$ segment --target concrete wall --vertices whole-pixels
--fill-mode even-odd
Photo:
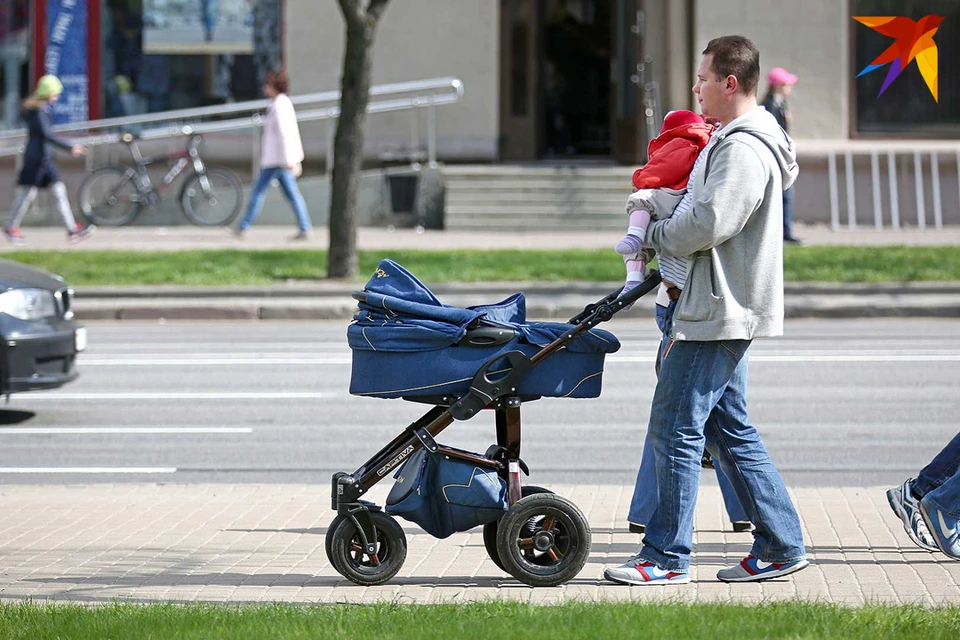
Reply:
[[[376,35],[372,79],[373,85],[446,76],[459,76],[464,82],[466,91],[462,103],[437,108],[438,152],[445,159],[494,159],[497,150],[498,124],[498,32],[499,2],[495,0],[395,0],[388,5]],[[285,61],[290,73],[293,94],[339,89],[344,42],[344,22],[337,3],[329,0],[286,0],[285,31]],[[412,111],[396,114],[374,115],[367,120],[366,141],[368,153],[377,155],[409,149],[413,119]],[[303,127],[309,153],[323,155],[326,132],[325,125],[308,125]],[[426,111],[420,111],[420,140],[426,145]]]
[[[808,0],[802,3],[791,0],[695,0],[695,10],[693,79],[708,40],[721,35],[738,34],[750,38],[761,51],[761,81],[759,99],[765,95],[767,88],[765,77],[770,68],[781,66],[798,75],[799,80],[790,99],[793,121],[790,133],[796,139],[825,138],[830,139],[847,138],[849,134],[848,116],[850,105],[849,93],[852,76],[849,62],[850,50],[848,2],[833,0]]]

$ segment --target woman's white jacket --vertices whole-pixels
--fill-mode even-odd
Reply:
[[[264,131],[262,141],[261,168],[281,167],[286,168],[292,168],[304,160],[304,152],[294,107],[287,94],[279,94],[273,100],[267,110],[264,123]]]

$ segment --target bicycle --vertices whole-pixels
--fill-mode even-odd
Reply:
[[[152,207],[158,203],[175,180],[189,166],[193,175],[187,178],[179,194],[180,209],[192,223],[202,226],[216,226],[229,224],[239,213],[243,202],[242,185],[236,175],[226,167],[206,166],[198,153],[203,137],[186,132],[189,137],[186,147],[173,153],[148,157],[142,157],[134,135],[125,132],[120,139],[128,146],[135,166],[114,166],[97,169],[84,179],[80,189],[79,201],[82,214],[91,222],[102,226],[119,226],[131,223],[145,207]],[[150,164],[160,161],[168,161],[176,161],[155,189],[147,170]]]

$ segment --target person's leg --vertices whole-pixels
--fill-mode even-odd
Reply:
[[[633,210],[629,215],[629,225],[627,235],[616,244],[615,250],[618,254],[626,256],[635,254],[641,251],[645,237],[646,230],[649,225],[651,218],[650,212],[642,209]]]
[[[960,467],[960,433],[958,433],[927,466],[922,469],[913,484],[912,489],[913,495],[919,500],[932,491],[936,489],[949,479],[955,476]]]
[[[70,205],[65,184],[59,181],[54,183],[50,186],[51,191],[56,201],[58,211],[62,219],[64,225],[68,232],[74,233],[79,230]]]
[[[960,560],[960,471],[957,471],[924,497],[920,503],[920,511],[939,549],[948,556]]]
[[[729,356],[726,342],[701,342],[673,341],[662,357],[660,375],[654,396],[649,425],[649,437],[655,452],[659,502],[647,526],[640,556],[664,569],[687,572],[691,553],[694,509],[699,488],[702,455],[704,448],[704,425],[722,395],[735,371],[737,362]]]
[[[205,32],[205,39],[211,40],[215,24],[215,0],[201,0],[201,9],[204,32]]]
[[[706,436],[710,444],[709,448],[717,453],[716,462],[730,481],[748,518],[755,525],[754,542],[751,554],[762,562],[776,564],[793,562],[805,558],[805,553],[799,517],[780,475],[772,461],[754,426],[750,424],[746,409],[747,357],[747,341],[728,341],[722,344],[733,346],[733,351],[727,351],[731,358],[738,360],[736,369],[706,424]]]
[[[247,209],[237,228],[239,232],[245,231],[249,228],[261,211],[266,192],[271,182],[280,170],[272,167],[261,169],[253,186],[251,189],[250,198]]]
[[[31,186],[19,186],[17,190],[17,195],[11,209],[11,217],[9,223],[3,228],[7,231],[19,228],[25,215],[36,198],[38,193],[37,187]]]
[[[719,465],[714,464],[714,468],[719,485],[726,512],[730,522],[736,524],[749,523],[749,519],[737,496],[733,485],[723,472]]]
[[[649,522],[658,502],[656,467],[653,447],[650,442],[649,433],[644,441],[640,466],[636,477],[635,486],[628,513],[628,523],[632,525],[640,525],[644,527]]]
[[[628,524],[637,525],[645,526],[656,507],[658,495],[654,454],[648,434],[644,441],[640,466],[638,470],[634,491],[628,513]],[[655,360],[655,371],[659,377],[660,363],[663,351],[668,343],[673,311],[676,305],[676,301],[671,301],[668,307],[655,305],[655,321],[661,333],[661,339]]]
[[[792,230],[792,214],[794,198],[794,187],[792,186],[783,192],[783,197],[782,201],[783,209],[783,239],[791,241],[795,241]]]
[[[296,180],[291,171],[282,168],[278,176],[281,188],[285,196],[290,203],[296,216],[298,227],[302,233],[312,231],[312,227],[304,198],[298,188]]]

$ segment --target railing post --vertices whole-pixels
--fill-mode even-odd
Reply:
[[[255,121],[251,129],[252,134],[251,139],[252,146],[251,165],[252,174],[255,180],[260,168],[261,146],[262,142],[259,134],[259,122]]]
[[[938,154],[935,151],[931,153],[931,164],[932,186],[934,210],[934,225],[936,229],[941,230],[943,225],[942,216],[942,207],[940,185]]]
[[[848,220],[848,227],[853,230],[856,226],[856,206],[855,195],[854,172],[852,152],[846,150],[845,155],[846,192]]]
[[[828,152],[828,168],[831,220],[831,227],[834,231],[839,229],[838,183],[836,160],[836,153],[832,150]]]
[[[878,154],[875,150],[871,154],[871,174],[875,224],[876,229],[882,229],[882,207],[880,191],[880,178]]]
[[[887,155],[888,157],[888,167],[891,213],[891,224],[892,228],[900,230],[899,209],[899,197],[897,180],[895,151],[890,150]]]
[[[335,119],[331,118],[326,119],[326,134],[327,138],[326,151],[326,175],[332,176],[334,159],[335,126]]]
[[[919,151],[914,151],[914,167],[915,187],[917,211],[917,221],[918,229],[922,230],[926,228],[925,211],[925,206],[923,190],[923,172],[921,156]]]
[[[437,154],[436,109],[436,106],[431,96],[430,104],[428,110],[428,160],[430,168],[435,168],[437,164],[436,160]]]

